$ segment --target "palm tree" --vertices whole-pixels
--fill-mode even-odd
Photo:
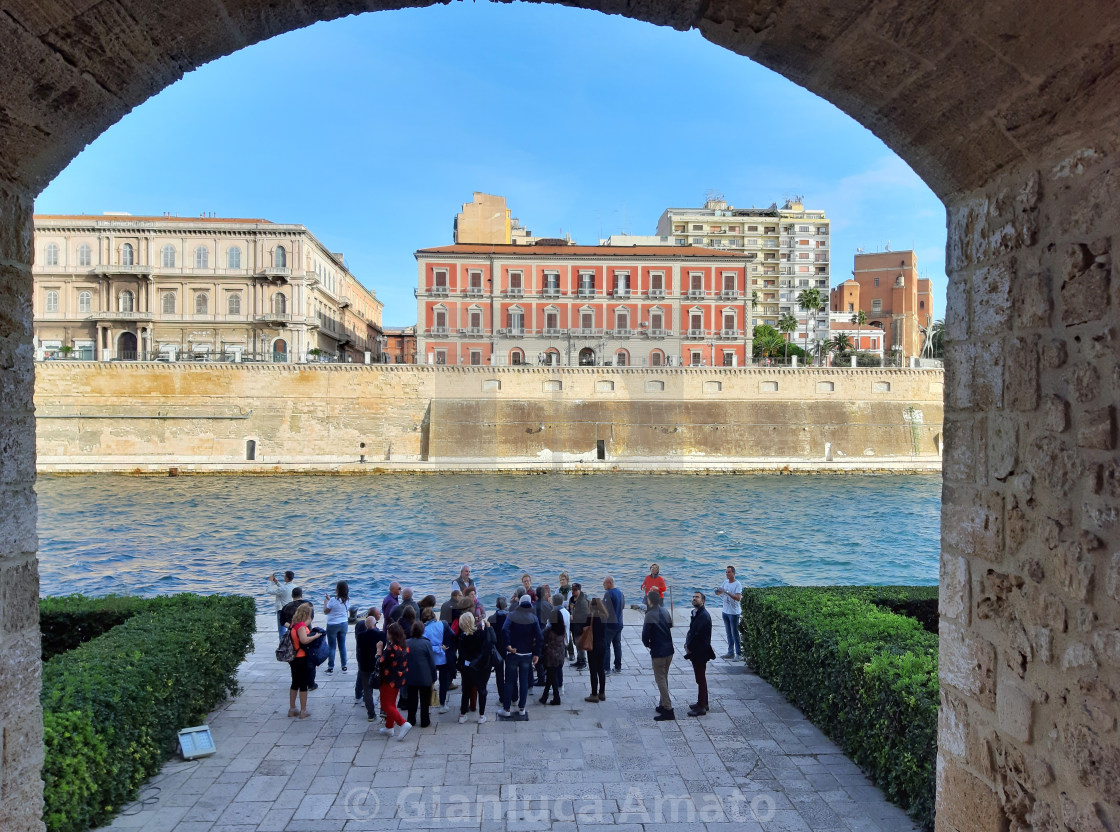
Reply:
[[[831,351],[837,353],[838,356],[848,353],[852,350],[853,344],[850,336],[845,333],[841,332],[828,342],[827,345]]]
[[[762,324],[755,327],[753,338],[754,350],[766,358],[777,353],[785,343],[785,339],[771,326]]]
[[[797,321],[796,316],[789,312],[784,312],[780,317],[778,321],[778,329],[786,338],[787,347],[785,351],[785,356],[788,360],[788,345],[789,341],[788,336],[796,330]]]
[[[938,319],[933,324],[931,334],[931,357],[936,358],[943,358],[944,348],[945,323],[944,319]]]
[[[867,323],[867,314],[862,310],[858,310],[851,318],[851,323],[856,324],[857,328],[856,350],[860,350],[861,338],[861,327]]]
[[[809,319],[811,315],[816,313],[823,306],[823,300],[820,292],[817,288],[804,289],[799,293],[798,300],[799,308],[806,311],[806,319],[805,336],[806,350],[808,350],[808,331]]]

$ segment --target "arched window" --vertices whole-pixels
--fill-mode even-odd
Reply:
[[[229,294],[227,301],[227,314],[231,316],[240,316],[241,312],[241,294],[237,292]]]
[[[164,245],[161,250],[161,263],[163,268],[174,268],[176,265],[176,253],[175,248],[171,245]]]
[[[286,314],[287,300],[285,295],[281,293],[278,293],[273,296],[272,302],[273,312],[275,314]]]
[[[229,269],[241,269],[241,249],[237,246],[230,248],[227,254],[227,265]]]
[[[629,366],[629,353],[625,350],[619,350],[615,355],[615,366]]]
[[[278,268],[287,268],[286,257],[286,249],[282,246],[277,246],[275,250],[274,261],[274,265]]]
[[[82,314],[90,314],[92,310],[92,296],[90,292],[86,291],[81,291],[78,296],[78,311]]]
[[[87,244],[83,244],[78,247],[78,266],[90,267],[92,263],[92,254],[91,247]]]
[[[550,348],[544,353],[545,360],[545,364],[549,366],[558,366],[560,362],[560,356],[559,351],[554,348]]]
[[[134,251],[133,246],[129,243],[124,243],[121,250],[121,265],[128,266],[134,265]]]
[[[208,314],[209,308],[209,297],[207,292],[198,292],[195,296],[195,315],[204,315]]]
[[[650,366],[664,366],[664,354],[659,350],[653,350],[650,354]]]
[[[52,313],[58,313],[59,309],[59,291],[51,290],[46,292],[45,297],[45,312],[49,314]]]
[[[173,292],[165,292],[162,296],[162,313],[168,315],[172,315],[176,313],[176,294]]]
[[[514,366],[522,366],[525,362],[524,357],[524,353],[520,348],[516,348],[510,351],[510,364]]]
[[[57,244],[52,242],[47,245],[45,251],[45,265],[50,266],[59,266],[59,247]]]
[[[195,251],[195,260],[194,267],[200,269],[204,269],[209,268],[209,250],[207,246],[199,246]]]
[[[118,297],[118,312],[131,312],[135,311],[135,297],[132,291],[128,290],[122,290]]]

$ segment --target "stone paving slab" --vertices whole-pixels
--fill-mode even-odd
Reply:
[[[684,612],[677,613],[677,654],[669,674],[677,722],[654,722],[657,694],[647,653],[640,642],[641,615],[629,610],[624,631],[624,671],[606,678],[607,702],[587,704],[588,676],[565,667],[562,706],[541,706],[530,696],[528,722],[499,722],[494,681],[489,690],[486,724],[458,724],[459,691],[449,694],[450,713],[433,715],[431,728],[415,728],[400,743],[379,735],[353,697],[355,658],[348,673],[318,674],[320,689],[310,694],[308,720],[287,718],[289,670],[272,657],[277,638],[274,616],[258,616],[255,649],[238,671],[243,693],[208,716],[218,753],[191,763],[174,759],[106,829],[142,832],[361,832],[439,830],[443,832],[647,832],[911,832],[917,829],[824,735],[763,680],[738,663],[716,659],[708,669],[711,711],[699,719],[685,716],[695,691],[691,665],[683,661]]]

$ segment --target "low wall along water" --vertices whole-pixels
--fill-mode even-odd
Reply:
[[[940,470],[944,378],[941,370],[428,367],[416,366],[94,363],[57,361],[36,365],[37,467],[44,472],[126,471],[241,472],[310,471],[349,472],[468,470]]]

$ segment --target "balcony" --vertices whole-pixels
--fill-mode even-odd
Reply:
[[[721,298],[725,300],[732,300],[740,298],[740,293],[734,289],[725,289],[721,291]]]
[[[741,338],[741,332],[736,329],[723,329],[720,333],[720,338],[726,340]]]
[[[702,289],[688,289],[688,299],[703,299],[705,296],[705,291]]]
[[[627,328],[617,328],[607,333],[615,338],[629,338],[635,334],[634,330]]]
[[[600,328],[576,328],[569,331],[571,335],[579,337],[602,337],[604,334],[604,330]]]
[[[292,314],[285,312],[273,312],[270,311],[254,316],[256,322],[273,324],[278,325],[285,325],[293,322],[293,318]]]
[[[277,267],[273,266],[264,268],[258,273],[262,276],[269,279],[288,280],[291,278],[291,269],[287,267]]]
[[[502,292],[505,297],[520,298],[524,296],[523,288],[519,287],[511,287]]]
[[[465,297],[481,298],[483,295],[483,291],[481,287],[472,287],[467,288],[462,292]]]
[[[481,336],[485,333],[482,327],[467,327],[458,329],[458,334],[470,336]]]
[[[430,287],[429,292],[431,295],[438,296],[449,296],[449,288],[445,285],[439,285]]]
[[[687,330],[687,337],[691,339],[703,339],[706,335],[706,331],[703,329],[691,329],[691,328]]]
[[[107,310],[92,314],[86,319],[100,321],[150,321],[154,319],[154,313],[150,311],[145,312],[129,311],[119,311]]]
[[[93,273],[101,276],[116,275],[147,275],[152,273],[154,267],[150,266],[130,265],[98,265],[93,268]]]
[[[581,286],[578,290],[578,297],[593,297],[596,295],[596,291],[594,287],[585,287]]]
[[[541,297],[552,298],[560,297],[561,291],[558,286],[546,286],[541,291]]]
[[[630,288],[626,287],[620,287],[612,290],[610,294],[614,297],[631,297],[631,292]]]
[[[660,339],[672,336],[672,331],[663,329],[649,329],[647,332],[649,338]]]
[[[339,308],[344,309],[350,307],[352,303],[350,298],[346,296],[341,296],[339,299]]]
[[[523,327],[511,327],[507,328],[500,328],[498,331],[498,335],[508,337],[524,337],[525,331]]]
[[[566,330],[554,327],[546,327],[542,330],[542,334],[547,337],[554,337],[563,336],[566,332]]]
[[[666,293],[664,288],[651,288],[648,293],[649,298],[664,298]]]
[[[444,326],[435,326],[428,329],[428,334],[436,336],[447,336],[449,333],[448,327]]]

